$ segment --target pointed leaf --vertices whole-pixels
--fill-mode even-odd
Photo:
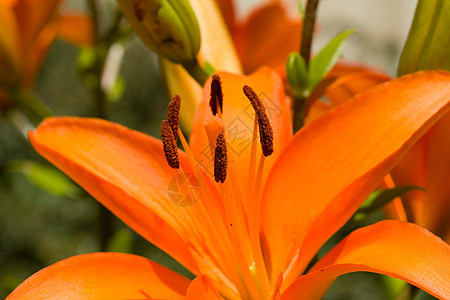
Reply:
[[[362,206],[358,211],[360,213],[364,213],[368,214],[380,208],[385,205],[391,201],[395,198],[402,195],[407,192],[413,190],[419,190],[426,191],[422,188],[417,186],[400,186],[390,189],[388,189],[372,193],[370,201],[366,206]]]
[[[326,75],[333,67],[342,53],[345,45],[345,43],[350,34],[354,33],[356,31],[354,29],[350,29],[339,34],[330,41],[315,57],[311,59],[309,73],[309,91],[311,92],[316,86]]]

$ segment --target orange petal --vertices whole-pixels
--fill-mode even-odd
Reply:
[[[72,14],[70,15],[65,15],[60,17],[58,21],[58,25],[59,29],[58,36],[63,39],[75,45],[79,46],[94,45],[94,36],[92,20],[89,16],[80,14]]]
[[[363,91],[383,83],[391,80],[390,77],[383,74],[377,73],[370,71],[363,71],[339,77],[329,86],[327,88],[325,93],[329,100],[335,105],[341,104],[350,98],[359,93]]]
[[[199,275],[192,281],[187,290],[186,300],[206,300],[223,299],[217,291],[213,285],[212,281],[208,277],[204,275]]]
[[[222,15],[229,32],[233,32],[235,25],[236,21],[235,10],[233,0],[215,0],[216,3]]]
[[[330,101],[332,106],[336,106],[344,102],[357,94],[387,81],[391,81],[391,78],[380,71],[363,65],[356,64],[352,64],[340,61],[335,66],[325,79],[320,82],[307,101],[309,107],[308,110],[307,119],[306,123],[310,122],[320,116],[317,110],[314,111],[312,116],[310,110],[315,108],[313,107],[317,99],[321,98],[325,94]]]
[[[439,235],[443,237],[450,231],[450,189],[448,182],[450,175],[450,142],[448,137],[450,136],[450,113],[447,113],[441,120],[429,130],[425,136],[421,138],[405,156],[393,171],[393,176],[397,184],[402,185],[417,185],[426,188],[426,193],[418,191],[412,191],[403,196],[404,203],[411,218],[414,222],[429,229]]]
[[[30,141],[35,149],[43,156],[62,170],[99,201],[137,232],[154,244],[168,253],[188,268],[194,272],[198,269],[188,248],[189,241],[185,235],[188,225],[182,223],[187,213],[168,198],[168,185],[177,173],[169,167],[166,161],[160,141],[116,124],[96,119],[68,118],[51,118],[46,120],[33,132],[29,134]],[[179,155],[182,166],[185,161],[184,155]]]
[[[297,299],[320,299],[334,280],[339,276],[350,272],[365,271],[388,275],[408,282],[441,299],[450,299],[450,246],[426,230],[411,223],[396,221],[383,221],[373,225],[357,230],[352,233],[320,260],[307,275],[301,276],[282,294],[282,300]]]
[[[134,255],[119,253],[92,253],[72,257],[56,263],[38,272],[26,280],[8,296],[7,300],[20,299],[136,299],[182,299],[189,285],[188,279],[160,265],[145,258]]]
[[[36,75],[51,45],[55,38],[58,31],[58,26],[54,22],[47,25],[37,37],[36,37],[32,48],[27,50],[23,58],[25,62],[24,70],[24,74],[22,80],[22,86],[26,88],[31,88],[35,80]]]
[[[268,66],[276,69],[284,73],[284,67],[288,56],[291,52],[298,51],[300,43],[302,23],[299,19],[295,19],[288,16],[285,8],[280,1],[272,1],[267,3],[250,14],[245,23],[239,26],[233,34],[236,46],[244,68],[245,73],[251,73],[263,66]]]
[[[264,239],[267,243],[272,271],[272,277],[287,269],[284,280],[288,285],[301,273],[323,243],[346,222],[409,148],[415,142],[450,108],[450,73],[441,71],[434,72],[419,72],[384,84],[360,94],[306,126],[298,132],[273,167],[263,194],[262,213]]]
[[[20,45],[18,24],[13,10],[7,4],[0,1],[0,78],[0,86],[4,86],[17,84],[19,80],[19,76],[22,71],[21,69],[22,65],[20,57],[22,53]]]
[[[223,107],[223,117],[227,139],[230,162],[245,180],[249,179],[248,172],[253,136],[254,118],[254,111],[248,99],[243,92],[243,86],[246,84],[253,88],[265,104],[270,121],[274,131],[274,154],[266,158],[265,170],[269,170],[276,158],[280,154],[291,138],[292,134],[291,115],[289,102],[284,93],[283,83],[277,73],[268,68],[262,68],[250,76],[219,73],[221,78],[224,98]],[[203,124],[212,115],[209,103],[211,78],[206,83],[203,92],[203,100],[199,106],[195,117],[194,126],[190,141],[191,148],[201,164],[206,168],[213,163],[209,155],[209,144]],[[261,150],[258,146],[257,158],[259,159]]]
[[[201,63],[208,62],[218,71],[226,71],[240,73],[241,71],[241,66],[233,42],[224,22],[220,12],[215,2],[214,1],[200,0],[189,0],[190,3],[197,17],[199,25],[201,29],[201,46],[198,58]]]
[[[304,121],[306,125],[310,123],[324,114],[333,107],[330,104],[322,101],[318,99],[319,100],[314,101],[310,107],[309,108],[308,113]]]
[[[43,29],[55,16],[62,1],[60,0],[47,0],[43,1],[29,0],[16,1],[15,10],[17,15],[19,26],[22,36],[22,44],[25,50],[28,50],[33,47],[35,40]]]
[[[176,170],[169,167],[164,154],[162,143],[158,140],[116,124],[102,120],[66,117],[46,119],[34,132],[29,133],[31,143],[37,151],[64,172],[133,229],[158,247],[162,249],[195,274],[201,273],[209,276],[220,290],[229,294],[237,293],[228,276],[238,276],[232,266],[231,255],[223,250],[232,246],[226,243],[225,237],[218,235],[217,231],[224,223],[218,221],[223,214],[216,202],[219,198],[217,191],[206,185],[211,184],[206,178],[199,184],[184,152],[179,151],[180,169]]]

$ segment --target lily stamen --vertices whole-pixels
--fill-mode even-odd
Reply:
[[[214,173],[215,181],[218,182],[224,183],[225,179],[226,179],[227,163],[227,155],[226,142],[223,133],[219,133],[218,137],[217,137],[215,150],[214,161]]]
[[[179,169],[179,162],[178,151],[175,138],[174,137],[171,126],[167,120],[163,120],[161,124],[161,137],[163,145],[164,153],[169,166],[175,169]]]
[[[209,102],[212,112],[214,116],[218,113],[220,118],[223,111],[223,98],[222,85],[220,77],[217,73],[212,76],[211,87],[210,98],[210,102]]]
[[[180,110],[181,100],[180,96],[176,94],[169,103],[168,108],[167,120],[172,129],[172,131],[175,141],[176,141],[178,137],[179,117]]]
[[[260,136],[260,141],[263,153],[267,157],[273,153],[273,129],[271,125],[265,109],[264,105],[261,100],[253,90],[250,86],[245,85],[243,88],[244,93],[250,101],[255,111],[255,118],[257,118]]]

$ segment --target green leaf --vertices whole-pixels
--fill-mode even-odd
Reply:
[[[400,60],[398,70],[398,76],[413,72],[420,70],[431,69],[442,69],[450,71],[450,1],[446,0],[419,0],[407,40],[403,49]]]
[[[394,299],[398,300],[402,299],[405,289],[406,286],[408,288],[405,290],[409,290],[406,282],[400,279],[394,278],[389,276],[383,275],[382,277],[381,275],[382,282],[388,295],[389,299]],[[411,299],[410,296],[409,298],[405,298],[407,299]]]
[[[420,190],[425,191],[425,189],[417,186],[401,186],[390,189],[382,190],[377,190],[372,193],[358,211],[359,213],[363,213],[367,214],[373,212],[378,209],[385,205],[397,197],[409,191],[414,190]]]
[[[305,97],[309,96],[305,94],[308,88],[308,74],[305,62],[302,56],[298,52],[294,52],[289,55],[287,60],[286,67],[286,72],[288,81],[291,87],[292,92],[295,97]]]
[[[107,247],[106,247],[108,252],[132,253],[133,244],[134,242],[132,232],[128,229],[124,228],[115,232],[114,234],[108,242]]]
[[[354,33],[356,31],[353,29],[349,29],[339,34],[330,41],[315,57],[311,59],[310,65],[309,76],[309,91],[312,91],[316,86],[327,74],[333,67],[342,53],[344,48],[345,43],[350,34]]]
[[[58,196],[73,196],[81,193],[80,188],[76,185],[63,173],[53,167],[27,160],[19,160],[11,162],[8,166],[8,169],[13,172],[17,172],[26,176],[30,182],[50,194]]]

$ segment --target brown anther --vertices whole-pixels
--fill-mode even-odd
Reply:
[[[266,157],[272,154],[274,150],[273,149],[273,129],[271,125],[268,117],[264,109],[263,108],[259,108],[256,112],[257,119],[258,123],[260,137],[260,141],[263,153]]]
[[[168,108],[167,120],[169,124],[172,129],[172,132],[176,143],[178,136],[179,116],[181,100],[180,96],[176,94],[169,103]]]
[[[218,110],[217,104],[219,104],[220,112],[223,112],[223,100],[222,85],[220,77],[217,73],[212,76],[211,86],[210,99],[210,105],[212,112],[214,116],[217,114]]]
[[[260,108],[262,108],[265,112],[265,108],[262,101],[257,95],[251,87],[247,85],[246,84],[243,88],[244,93],[250,101],[251,104],[255,111],[255,112]]]
[[[169,122],[167,120],[163,120],[161,124],[161,137],[163,145],[164,153],[169,166],[175,169],[178,169],[179,167],[178,149]]]
[[[216,140],[216,145],[214,159],[214,173],[215,181],[218,182],[224,183],[225,179],[226,179],[227,163],[227,155],[226,142],[223,133],[219,133],[219,134]]]
[[[255,111],[255,118],[257,118],[260,136],[260,141],[263,153],[267,157],[273,153],[273,140],[274,136],[273,133],[273,129],[270,123],[268,116],[267,116],[265,107],[261,99],[257,95],[251,87],[245,85],[243,88],[244,93],[250,101]]]

